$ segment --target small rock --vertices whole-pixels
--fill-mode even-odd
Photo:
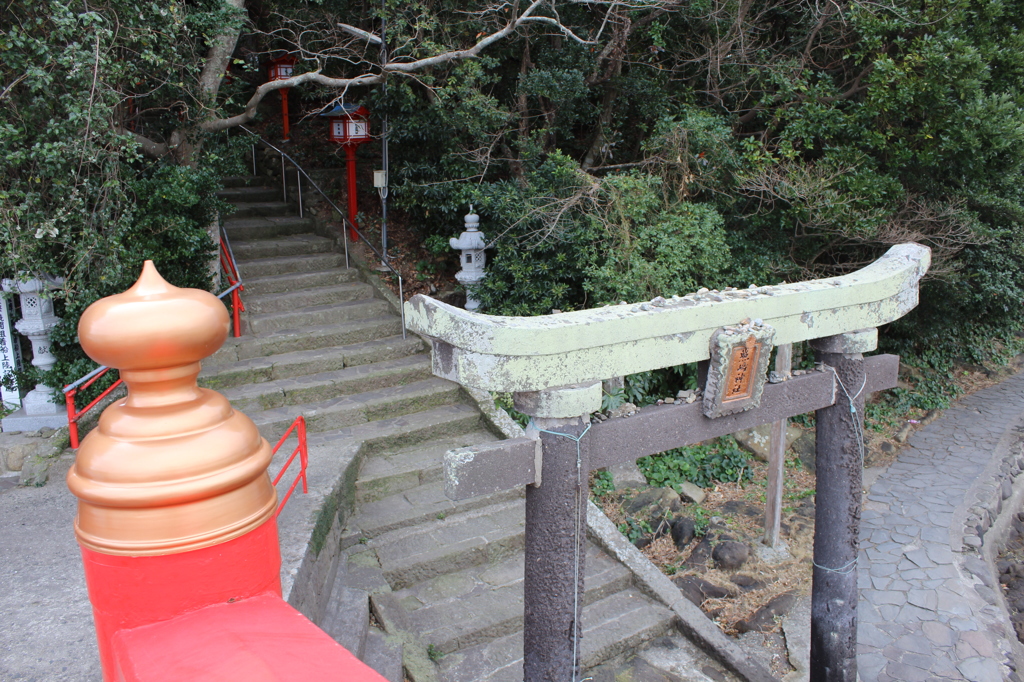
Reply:
[[[727,589],[714,584],[694,575],[685,575],[674,578],[673,581],[686,597],[697,606],[701,606],[706,599],[718,599],[727,597],[730,593]]]
[[[752,429],[747,429],[733,434],[740,446],[761,461],[768,462],[770,444],[771,424],[764,424]],[[793,445],[796,440],[803,434],[803,430],[798,427],[790,425],[786,431],[786,449]]]
[[[679,485],[679,492],[681,497],[695,504],[699,505],[703,503],[706,497],[706,494],[702,488],[688,481],[685,481]]]
[[[622,490],[628,488],[636,488],[645,487],[647,483],[646,477],[641,473],[635,462],[629,461],[613,465],[607,468],[608,472],[611,473],[613,485],[616,490]]]
[[[780,594],[752,614],[748,619],[736,623],[736,629],[742,633],[754,631],[759,632],[768,632],[774,630],[781,621],[782,617],[786,614],[796,601],[796,594],[793,590]]]
[[[712,556],[717,568],[725,570],[737,570],[746,562],[749,557],[750,551],[748,546],[742,542],[732,541],[725,541],[715,546],[712,552]]]
[[[663,400],[664,404],[673,404],[675,403],[675,399],[671,397],[668,397]]]
[[[680,495],[674,490],[667,487],[661,488],[654,488],[641,493],[627,504],[626,509],[627,513],[632,514],[636,514],[642,510],[649,508],[654,509],[665,510],[678,511],[681,503]]]
[[[685,400],[687,404],[690,404],[696,401],[697,397],[696,394],[690,394]]]
[[[1001,496],[1003,500],[1007,499],[1011,496],[1013,492],[1011,483],[1007,480],[1001,481]]]
[[[48,472],[50,467],[56,459],[52,457],[46,457],[35,455],[25,459],[20,472],[19,485],[31,487],[40,487],[46,484],[48,477]]]
[[[629,416],[639,411],[635,404],[627,402],[608,412],[608,416],[612,418]]]
[[[792,449],[799,457],[805,469],[813,473],[815,471],[816,453],[816,444],[815,431],[809,430],[802,434],[793,444]]]
[[[905,443],[909,437],[911,433],[913,428],[913,424],[906,422],[895,435],[894,438],[898,443]]]
[[[694,548],[691,552],[685,563],[689,567],[703,570],[707,568],[706,563],[712,552],[711,542],[712,538],[706,535]]]
[[[677,549],[681,550],[692,541],[695,536],[695,524],[693,520],[684,516],[679,516],[672,520],[671,529],[671,535]]]
[[[751,591],[764,587],[764,583],[755,579],[754,577],[744,574],[735,574],[730,577],[730,581],[740,587],[745,591]]]

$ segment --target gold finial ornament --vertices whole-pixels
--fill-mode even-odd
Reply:
[[[215,352],[226,340],[230,321],[224,304],[206,291],[174,287],[161,277],[151,261],[146,261],[140,278],[128,291],[94,302],[79,321],[79,340],[86,353],[97,362],[119,369],[128,390],[128,396],[106,408],[97,427],[83,441],[67,478],[69,487],[79,500],[76,534],[81,545],[101,553],[121,555],[157,555],[189,551],[218,544],[247,533],[272,517],[278,498],[266,471],[273,453],[248,416],[234,410],[222,394],[196,386],[201,360]]]

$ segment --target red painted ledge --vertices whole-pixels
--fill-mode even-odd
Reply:
[[[361,661],[275,594],[265,594],[240,601],[207,607],[170,620],[119,632],[113,638],[118,682],[313,682],[328,681],[351,682],[387,682],[382,676]]]

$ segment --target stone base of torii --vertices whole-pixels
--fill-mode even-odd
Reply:
[[[524,578],[524,672],[527,682],[577,680],[588,473],[596,469],[812,411],[817,413],[816,513],[811,636],[811,680],[853,682],[856,678],[856,565],[863,459],[863,404],[869,393],[896,385],[899,358],[886,355],[863,358],[877,347],[877,327],[899,318],[918,304],[918,283],[931,262],[928,249],[915,243],[895,246],[874,264],[844,277],[768,287],[702,293],[632,306],[626,305],[531,318],[495,317],[470,313],[419,295],[405,305],[410,328],[432,340],[434,374],[479,389],[514,393],[516,408],[533,418],[527,437],[448,452],[445,458],[446,493],[455,500],[526,484],[526,562]],[[631,417],[590,424],[590,414],[601,409],[601,380],[690,362],[700,362],[705,402],[650,407]],[[772,346],[809,340],[820,370],[767,385],[765,375]]]

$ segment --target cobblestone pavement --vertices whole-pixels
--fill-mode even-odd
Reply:
[[[968,680],[982,682],[1018,679],[1010,655],[1014,634],[996,591],[999,587],[978,550],[982,536],[1011,492],[1010,479],[1020,472],[1020,428],[1024,420],[1024,377],[1024,372],[960,400],[938,419],[912,435],[909,446],[870,488],[863,509],[860,539],[858,665],[863,682],[914,682],[928,680]]]
[[[14,487],[0,490],[0,679],[4,682],[98,682],[101,676],[91,609],[86,590],[80,552],[73,531],[76,502],[63,480],[72,459],[63,458],[51,468],[49,484],[39,488]]]

